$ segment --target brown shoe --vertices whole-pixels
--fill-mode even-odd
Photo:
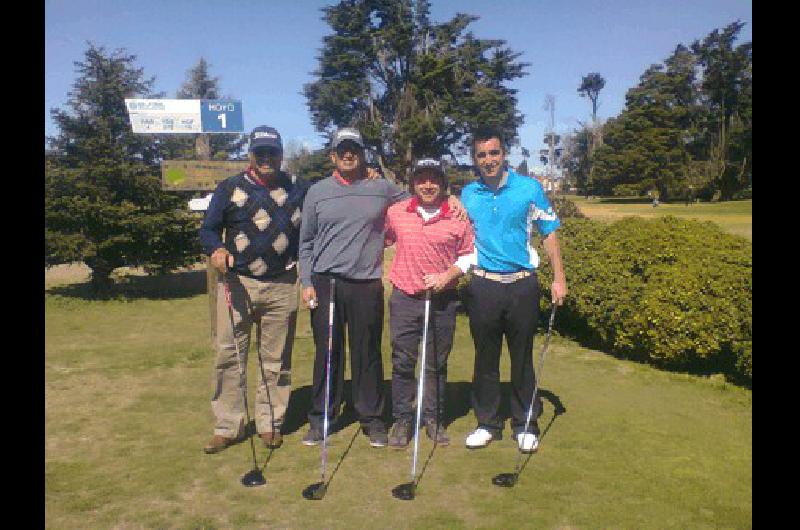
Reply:
[[[230,437],[226,437],[221,435],[214,435],[206,445],[203,449],[206,454],[214,454],[220,452],[228,447],[234,443],[235,439]]]
[[[282,436],[280,432],[266,432],[262,433],[258,433],[265,447],[270,448],[278,448],[282,445],[283,441]]]

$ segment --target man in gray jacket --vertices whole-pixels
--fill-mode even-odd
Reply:
[[[303,440],[304,445],[317,445],[322,439],[322,416],[325,400],[325,375],[328,338],[328,304],[330,297],[330,279],[335,278],[335,307],[331,369],[331,396],[328,417],[334,422],[341,405],[344,374],[343,333],[346,324],[350,343],[353,402],[359,420],[373,447],[383,447],[389,442],[383,418],[384,400],[381,343],[384,310],[382,277],[385,215],[389,205],[408,196],[406,192],[393,183],[383,179],[371,180],[367,178],[365,159],[365,145],[359,131],[344,127],[335,134],[330,155],[335,167],[333,174],[311,187],[304,201],[300,233],[299,259],[303,301],[311,308],[311,321],[316,348],[312,388],[312,402],[308,417],[310,427]]]

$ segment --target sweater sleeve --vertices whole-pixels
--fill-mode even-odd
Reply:
[[[222,239],[222,233],[224,226],[224,218],[225,208],[230,199],[230,191],[223,180],[217,187],[213,194],[199,231],[199,239],[204,251],[207,255],[211,255],[215,250],[224,246]]]

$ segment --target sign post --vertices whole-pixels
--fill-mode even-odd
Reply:
[[[162,161],[162,190],[191,191],[214,190],[219,181],[246,168],[247,161],[209,161],[208,138],[199,135],[226,133],[238,134],[244,132],[241,100],[213,100],[125,99],[133,133],[150,134],[198,134],[198,140],[195,145],[197,161]],[[217,316],[216,310],[218,273],[206,256],[207,277],[212,345],[215,341]]]

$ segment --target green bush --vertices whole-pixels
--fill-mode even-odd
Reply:
[[[572,201],[562,196],[556,196],[554,197],[548,197],[559,218],[559,219],[574,218],[587,218]]]
[[[621,355],[644,360],[669,368],[720,371],[748,382],[752,382],[752,242],[725,233],[715,225],[668,216],[652,220],[630,217],[612,224],[603,224],[584,219],[565,219],[559,233],[569,294],[559,319],[567,331],[583,334],[599,346]],[[549,288],[552,276],[548,260],[543,258],[539,277],[544,291]]]

